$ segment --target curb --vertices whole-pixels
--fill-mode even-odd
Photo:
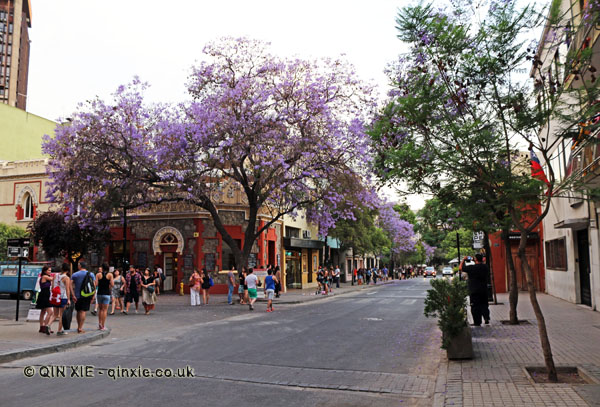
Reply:
[[[59,352],[78,347],[85,344],[107,337],[110,333],[110,328],[105,331],[98,330],[90,333],[86,333],[82,335],[77,335],[76,337],[57,344],[57,343],[29,348],[19,349],[0,353],[0,363],[4,363],[30,357],[38,356],[53,353]]]

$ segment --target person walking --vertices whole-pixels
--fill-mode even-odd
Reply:
[[[131,303],[135,302],[135,312],[138,313],[139,301],[139,296],[141,292],[141,276],[136,270],[133,265],[130,265],[129,271],[125,278],[125,297],[126,309],[122,312],[126,315],[128,314]]]
[[[197,269],[194,270],[189,280],[190,286],[190,290],[191,306],[201,306],[200,297],[200,287],[202,279]]]
[[[243,304],[245,304],[244,298],[245,300],[245,288],[244,290],[245,283],[245,279],[246,275],[245,268],[242,268],[242,270],[238,271],[238,276],[239,282],[238,287],[239,303],[243,305]]]
[[[272,303],[275,291],[276,279],[273,275],[273,270],[268,268],[267,272],[267,276],[265,278],[265,284],[264,291],[268,301],[267,304],[267,308],[266,312],[272,312],[273,308]]]
[[[273,274],[276,281],[275,286],[275,296],[276,298],[280,298],[280,293],[282,289],[282,286],[281,273],[279,265],[278,265],[274,267],[274,272]]]
[[[208,305],[210,294],[209,296],[209,291],[212,285],[211,284],[211,277],[208,271],[204,268],[202,270],[202,281],[201,283],[203,305]]]
[[[61,292],[61,305],[57,307],[55,305],[54,314],[58,321],[58,325],[57,336],[65,335],[68,334],[64,331],[62,317],[65,307],[70,306],[71,302],[70,298],[72,297],[71,292],[71,280],[68,274],[70,269],[68,264],[63,263],[60,270],[56,270],[58,274],[58,282]]]
[[[106,330],[105,325],[108,311],[108,307],[110,302],[112,289],[114,284],[113,281],[113,274],[111,273],[107,264],[103,264],[100,268],[101,271],[96,275],[97,286],[96,301],[98,305],[98,330]]]
[[[72,298],[75,302],[76,317],[78,326],[77,333],[85,333],[84,329],[84,325],[86,317],[86,312],[89,311],[91,301],[91,297],[83,297],[81,294],[82,285],[87,274],[89,273],[92,279],[96,282],[96,276],[86,269],[87,265],[83,260],[78,263],[78,271],[73,274],[71,279],[72,293]]]
[[[227,274],[228,294],[228,304],[230,305],[234,305],[233,300],[233,294],[235,286],[235,279],[234,274],[232,270],[229,270]]]
[[[121,269],[115,269],[113,273],[113,286],[111,291],[112,299],[112,306],[111,310],[110,315],[114,315],[115,308],[123,310],[123,301],[122,303],[123,295],[123,290],[124,280],[121,274]]]
[[[339,265],[336,265],[336,267],[334,271],[334,279],[336,286],[336,288],[340,288],[340,274],[341,274],[340,270]]]
[[[97,296],[97,292],[96,292],[93,297],[91,303],[91,304],[95,306],[91,312],[92,315],[96,316],[98,311],[98,305]],[[100,265],[96,274],[102,273],[102,268]]]
[[[464,257],[459,267],[460,271],[467,275],[472,318],[473,317],[473,326],[481,326],[482,316],[486,325],[490,322],[490,314],[487,295],[487,286],[489,274],[489,270],[487,265],[483,263],[483,255],[479,253],[475,255],[475,264],[471,265],[465,265],[465,262],[469,262],[473,259],[469,256]]]
[[[257,292],[258,278],[253,272],[253,268],[248,268],[248,274],[245,279],[245,283],[248,288],[248,294],[249,300],[248,304],[249,306],[249,310],[254,310],[253,305],[257,298]]]
[[[39,332],[49,335],[52,333],[49,326],[54,312],[54,308],[50,302],[50,297],[52,284],[56,276],[51,271],[50,267],[46,265],[42,267],[42,270],[40,276],[40,290],[36,302],[36,309],[40,309],[39,326]]]
[[[155,267],[154,271],[151,271],[151,275],[153,276],[155,283],[154,288],[155,286],[155,294],[157,297],[160,293],[160,285],[161,279],[160,281],[160,276],[156,268]]]
[[[149,315],[151,310],[155,309],[156,298],[155,294],[156,284],[156,280],[154,275],[149,268],[146,268],[142,277],[141,285],[142,289],[142,303],[144,307],[145,311],[145,315]]]

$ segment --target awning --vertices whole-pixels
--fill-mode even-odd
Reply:
[[[284,238],[284,248],[302,248],[319,249],[324,246],[325,242],[317,240],[304,239],[296,238]]]
[[[587,228],[589,224],[589,218],[575,218],[571,219],[566,219],[554,224],[554,229],[572,229],[576,230],[583,229]]]

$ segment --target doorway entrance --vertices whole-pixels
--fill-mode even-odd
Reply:
[[[577,231],[578,262],[580,282],[581,298],[581,303],[586,305],[591,306],[591,292],[590,271],[589,250],[588,229]]]
[[[177,262],[177,253],[163,253],[164,265],[163,270],[165,274],[164,286],[163,290],[168,291],[173,290],[176,284]]]

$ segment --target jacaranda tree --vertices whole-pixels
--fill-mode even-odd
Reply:
[[[83,201],[87,213],[102,218],[113,217],[115,208],[124,203],[131,206],[178,200],[185,201],[209,212],[219,233],[232,250],[238,269],[246,264],[253,244],[259,235],[286,214],[296,216],[320,205],[321,225],[330,226],[340,217],[349,216],[356,195],[363,192],[369,169],[362,162],[368,153],[369,140],[365,133],[365,123],[369,122],[376,107],[371,87],[359,81],[351,66],[340,60],[327,59],[315,61],[281,58],[270,54],[266,44],[246,39],[225,38],[205,46],[206,60],[193,68],[188,85],[192,101],[169,107],[144,103],[142,85],[137,82],[119,89],[112,104],[97,100],[81,107],[73,116],[71,123],[57,128],[56,137],[46,139],[45,150],[51,157],[54,195],[71,207]],[[243,248],[239,248],[227,230],[216,207],[226,187],[240,190],[248,209]],[[260,226],[258,214],[266,215],[268,220]]]

